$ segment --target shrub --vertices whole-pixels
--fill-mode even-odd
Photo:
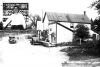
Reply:
[[[4,23],[0,22],[0,30],[3,30],[3,24]]]
[[[96,49],[97,49],[99,56],[100,54],[100,40],[98,40],[96,45],[95,48]]]

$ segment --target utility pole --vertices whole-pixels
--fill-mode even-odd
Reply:
[[[56,24],[56,45],[57,43],[57,22]]]
[[[42,11],[42,19],[43,25],[43,29],[44,31],[44,27],[43,16],[43,9]]]

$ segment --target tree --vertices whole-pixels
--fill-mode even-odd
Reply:
[[[95,8],[96,11],[97,9],[99,15],[100,13],[100,9],[99,11],[100,8],[100,0],[95,0],[97,1],[92,2],[92,4],[90,4],[90,8],[96,7]]]
[[[3,24],[1,20],[0,23],[0,30],[3,30]]]
[[[48,37],[48,30],[44,30],[41,32],[41,36],[44,38],[41,40],[45,41]]]
[[[100,35],[99,31],[100,33],[100,16],[97,17],[97,19],[96,17],[94,21],[92,21],[91,28],[92,30]],[[91,8],[95,7],[95,8],[98,12],[98,16],[100,13],[100,0],[97,0],[93,2],[92,3],[90,6]]]
[[[33,27],[36,29],[37,27],[37,21],[41,21],[41,17],[38,15],[34,15],[34,16],[31,14],[28,16],[32,23],[29,25],[28,26],[29,29]]]
[[[93,22],[92,20],[91,28],[93,31],[99,34],[100,34],[100,17],[96,18]]]
[[[89,38],[89,28],[87,26],[80,24],[78,24],[75,28],[75,38],[79,38],[83,40],[87,38]]]
[[[99,16],[96,18],[95,19],[93,22],[92,20],[91,29],[100,35],[100,16]],[[92,9],[94,6],[97,11],[98,15],[100,14],[100,0],[97,0],[93,2],[92,3],[90,6]],[[99,56],[100,54],[100,38],[99,40],[96,45],[97,46],[95,46],[98,51]]]

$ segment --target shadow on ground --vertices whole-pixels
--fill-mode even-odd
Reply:
[[[95,49],[89,48],[75,47],[68,47],[70,48],[65,48],[59,51],[67,53],[65,54],[71,57],[70,58],[69,60],[77,60],[75,61],[80,60],[85,60],[92,59],[100,57],[100,56]]]
[[[75,47],[71,47],[67,48],[63,48],[62,50],[59,51],[64,52],[65,52],[65,55],[68,56],[69,56],[69,61],[66,61],[63,63],[62,64],[63,67],[74,67],[72,66],[77,67],[95,67],[99,66],[100,67],[100,56],[95,49],[91,48]]]

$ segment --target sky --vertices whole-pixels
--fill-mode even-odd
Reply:
[[[88,8],[90,5],[94,0],[0,0],[0,18],[2,15],[2,3],[5,2],[28,2],[29,4],[29,14],[34,14],[32,15],[36,14],[40,14],[38,15],[43,16],[43,13],[46,12],[51,12],[66,13],[79,14],[83,14],[83,13],[85,10],[87,15],[90,19],[93,18],[94,19],[98,14],[96,13],[98,12],[93,9]],[[1,21],[1,17],[0,19]]]

